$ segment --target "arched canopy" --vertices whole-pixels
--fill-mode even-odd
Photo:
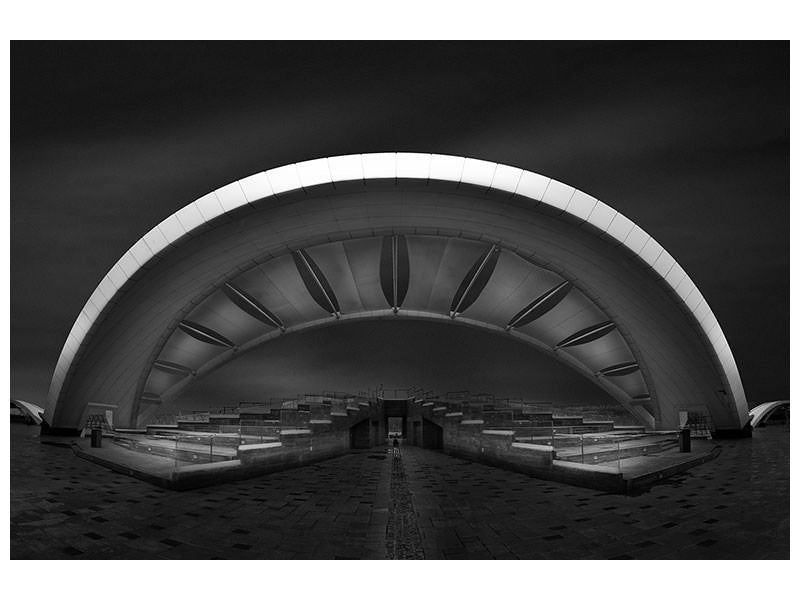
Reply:
[[[45,410],[41,407],[32,403],[11,398],[11,405],[17,408],[34,421],[34,423],[38,425],[42,423],[42,415]]]
[[[750,426],[754,428],[759,426],[763,422],[767,420],[778,408],[789,406],[789,400],[785,400],[783,401],[774,401],[763,403],[755,407],[749,412],[750,422]]]
[[[276,168],[233,182],[189,204],[149,231],[115,264],[90,297],[73,326],[57,363],[47,400],[46,415],[52,426],[75,427],[89,402],[112,402],[119,407],[116,422],[135,425],[197,376],[278,335],[339,320],[377,318],[444,319],[501,331],[530,343],[592,378],[647,424],[659,427],[676,427],[680,410],[706,406],[717,428],[741,429],[748,420],[746,399],[732,353],[712,311],[688,275],[658,243],[624,215],[577,189],[522,169],[474,159],[433,154],[387,153],[323,158]]]

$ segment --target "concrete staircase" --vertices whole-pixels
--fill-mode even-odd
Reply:
[[[137,453],[175,458],[175,466],[157,483],[179,490],[264,474],[342,455],[352,450],[386,444],[386,418],[399,409],[386,403],[403,401],[402,412],[407,420],[405,443],[441,450],[468,459],[527,473],[536,477],[618,493],[630,493],[633,484],[624,478],[619,461],[624,458],[659,453],[676,446],[676,432],[647,432],[641,426],[618,426],[612,421],[520,405],[508,406],[475,396],[458,400],[413,396],[409,399],[315,398],[311,401],[292,401],[276,405],[248,405],[229,410],[177,419],[173,424],[152,424],[142,431],[115,432],[115,444]]]
[[[530,442],[562,435],[575,435],[622,431],[633,433],[645,433],[644,426],[631,426],[617,427],[613,421],[607,420],[586,419],[582,416],[570,415],[560,415],[551,411],[528,411],[523,407],[518,409],[498,407],[494,405],[470,401],[455,402],[438,399],[417,399],[412,403],[413,407],[409,417],[427,419],[442,427],[450,419],[460,419],[464,421],[481,421],[485,430],[513,430],[515,441]]]
[[[444,452],[479,462],[526,473],[536,477],[616,493],[632,493],[636,487],[619,468],[619,460],[656,454],[675,449],[678,443],[677,432],[647,432],[643,426],[617,425],[612,421],[548,411],[483,404],[473,400],[458,402],[433,398],[415,400],[409,412],[410,430],[425,432],[426,427],[442,428]],[[406,442],[425,447],[415,438]]]
[[[328,402],[298,403],[277,408],[268,406],[243,406],[237,412],[229,411],[176,419],[173,425],[157,424],[147,426],[143,432],[117,432],[112,440],[115,444],[135,452],[174,458],[181,463],[208,464],[223,461],[235,461],[248,472],[256,472],[260,467],[263,472],[305,464],[346,453],[351,449],[351,429],[355,424],[380,422],[377,403],[358,398],[347,400],[333,400]],[[374,445],[383,442],[382,436],[372,434],[359,440],[361,444]],[[195,469],[188,472],[196,478],[203,475],[201,471]]]

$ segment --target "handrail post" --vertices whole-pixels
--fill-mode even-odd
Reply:
[[[210,463],[213,463],[213,442],[214,436],[212,435],[210,439]]]

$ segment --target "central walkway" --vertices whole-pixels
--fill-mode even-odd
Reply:
[[[12,423],[11,474],[11,558],[180,558],[430,558],[789,558],[789,522],[788,427],[774,426],[755,431],[753,439],[723,442],[720,457],[635,497],[617,496],[546,481],[412,447],[401,447],[399,456],[386,448],[362,451],[313,465],[239,482],[185,492],[166,491],[79,459],[69,449],[38,443],[37,428]]]
[[[397,447],[389,450],[392,460],[392,468],[390,492],[390,505],[389,518],[386,531],[386,545],[387,549],[386,558],[393,559],[420,559],[425,558],[412,497],[406,477],[403,455]]]

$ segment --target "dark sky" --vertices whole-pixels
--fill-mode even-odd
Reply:
[[[235,43],[22,43],[11,43],[11,394],[24,400],[43,402],[55,362],[75,316],[104,274],[141,235],[177,209],[227,182],[279,165],[321,156],[391,150],[466,155],[518,166],[564,181],[619,209],[657,239],[691,275],[713,309],[733,349],[750,403],[789,397],[789,94],[788,43]],[[514,379],[513,386],[535,385],[549,367],[513,342],[494,342],[498,350],[483,355],[487,388],[500,387],[514,357],[528,379]],[[442,386],[450,385],[474,348],[454,333],[426,337],[442,357]],[[393,355],[367,353],[355,372],[386,373],[385,366],[408,351]],[[431,378],[419,362],[387,385]],[[315,344],[336,353],[342,339],[331,330],[316,335]],[[305,367],[301,342],[294,342],[296,363],[282,369]],[[343,384],[359,379],[342,367],[335,372]],[[324,369],[306,384],[325,388]]]

